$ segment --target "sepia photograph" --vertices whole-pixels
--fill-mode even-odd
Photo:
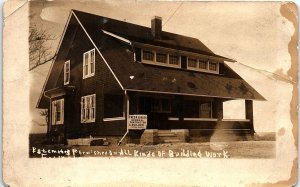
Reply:
[[[80,163],[83,175],[89,167],[96,168],[96,162],[115,165],[124,169],[117,172],[132,170],[135,166],[138,171],[143,170],[133,162],[147,164],[158,163],[151,168],[154,177],[167,166],[171,178],[161,178],[155,182],[143,175],[139,180],[127,178],[112,183],[111,177],[99,182],[96,178],[105,170],[100,171],[84,183],[79,179],[63,178],[71,173],[65,172],[61,180],[50,182],[48,186],[65,185],[120,185],[122,180],[124,185],[175,186],[226,186],[262,184],[295,184],[297,172],[297,152],[298,62],[297,55],[298,27],[297,6],[289,2],[208,2],[172,1],[54,1],[28,1],[14,11],[26,11],[28,24],[24,33],[27,60],[16,66],[24,68],[26,85],[13,84],[9,79],[8,73],[4,73],[4,87],[9,88],[3,98],[17,97],[9,94],[16,90],[28,89],[27,105],[17,105],[24,110],[24,120],[19,121],[25,130],[18,145],[24,148],[24,156],[29,163],[44,163],[51,168],[54,163]],[[20,135],[21,129],[9,135],[15,127],[9,126],[12,113],[5,113],[4,118],[4,141]],[[205,165],[212,168],[204,172],[215,171],[216,164],[220,168],[211,179],[204,180],[193,178],[197,176],[206,176],[199,173]],[[223,181],[214,179],[227,170],[235,174]],[[44,175],[40,182],[27,181],[26,184],[46,184]],[[188,181],[180,181],[175,178],[185,176],[192,179]],[[4,110],[10,111],[11,104],[5,103]],[[8,23],[3,31],[8,33],[11,28]],[[3,174],[8,181],[12,181],[12,176]],[[8,3],[5,8],[8,13],[12,6]],[[4,144],[3,151],[13,149]],[[11,64],[11,60],[4,61],[6,65]],[[18,68],[5,70],[16,72]],[[170,174],[172,166],[176,174]],[[84,163],[88,164],[86,169],[82,168]],[[16,12],[9,16],[18,16]],[[279,174],[274,174],[277,167]]]

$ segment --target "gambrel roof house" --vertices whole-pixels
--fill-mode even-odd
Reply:
[[[198,39],[162,31],[162,21],[160,17],[154,17],[151,21],[151,28],[79,11],[72,9],[57,52],[57,56],[51,68],[37,105],[38,108],[48,109],[50,113],[48,131],[50,133],[56,132],[62,140],[91,136],[100,137],[122,136],[126,131],[128,115],[141,114],[147,115],[147,129],[140,132],[133,132],[128,136],[139,141],[154,141],[148,138],[149,131],[152,136],[163,137],[164,133],[169,135],[173,132],[196,139],[213,134],[215,128],[230,130],[235,129],[238,137],[247,138],[254,134],[253,119],[253,100],[265,100],[262,96],[224,62],[234,63],[234,60],[215,54]],[[223,102],[234,99],[240,99],[245,100],[246,119],[238,121],[227,121],[223,119]],[[158,142],[166,141],[158,138]]]

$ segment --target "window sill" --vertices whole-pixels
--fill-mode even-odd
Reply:
[[[63,125],[63,122],[58,122],[60,123],[51,124],[54,125]]]
[[[250,122],[250,120],[248,119],[222,119],[222,121],[226,121],[237,122]]]
[[[92,75],[83,76],[83,79],[86,79],[94,76],[94,74],[90,74]]]
[[[113,117],[111,118],[103,118],[104,123],[105,122],[110,121],[112,121],[125,120],[125,117]]]
[[[81,121],[81,123],[94,123],[96,121],[94,120],[91,120],[87,121]]]
[[[185,118],[182,120],[187,121],[217,121],[217,119],[215,118]],[[179,119],[180,118],[173,117],[169,117],[168,120],[173,121],[178,121]]]
[[[175,68],[179,68],[180,70],[180,65],[181,67],[180,63],[177,65],[170,64],[166,63],[157,62],[145,60],[142,60],[142,63],[147,64],[159,66],[168,67]]]

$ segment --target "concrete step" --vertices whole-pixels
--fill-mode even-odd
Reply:
[[[157,136],[160,137],[176,137],[176,134],[172,133],[165,133],[161,134],[159,132]]]

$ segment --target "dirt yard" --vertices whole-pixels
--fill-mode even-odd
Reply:
[[[38,158],[43,157],[137,157],[160,158],[174,158],[178,157],[183,158],[241,158],[239,159],[248,158],[274,158],[276,153],[276,141],[236,141],[234,142],[216,142],[194,143],[179,143],[169,144],[147,145],[126,144],[119,146],[115,145],[105,146],[80,146],[50,145],[35,145],[31,144],[29,149],[30,157],[34,157]]]

